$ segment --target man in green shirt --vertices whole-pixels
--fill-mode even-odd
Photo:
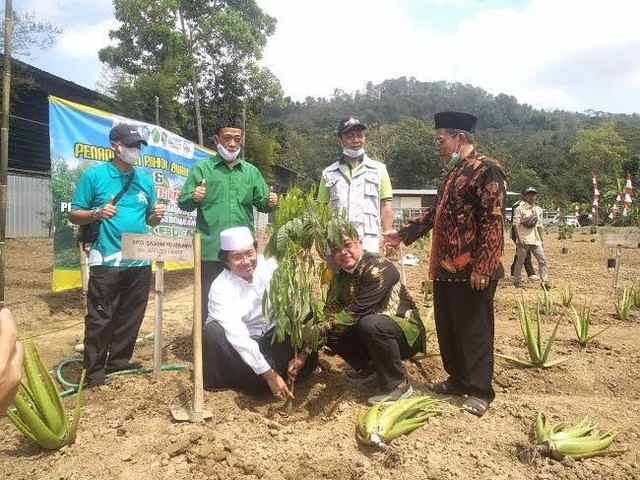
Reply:
[[[245,226],[255,235],[253,208],[266,213],[272,211],[277,206],[278,198],[276,193],[270,191],[259,170],[253,165],[243,160],[238,159],[242,144],[243,126],[242,119],[236,115],[218,117],[216,123],[214,139],[218,153],[195,164],[184,183],[178,202],[179,207],[186,211],[197,210],[196,223],[196,230],[202,236],[202,288],[203,320],[206,316],[209,291],[212,282],[224,269],[223,263],[219,260],[220,242],[220,232],[232,227]]]

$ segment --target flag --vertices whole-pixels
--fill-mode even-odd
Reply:
[[[612,207],[609,214],[609,218],[613,220],[614,217],[618,215],[619,208],[618,205],[621,200],[621,196],[622,195],[618,194],[615,199]]]
[[[630,213],[632,201],[633,192],[631,180],[631,174],[627,171],[625,187],[624,189],[623,206],[623,215],[626,216]]]
[[[596,179],[595,174],[592,173],[592,185],[593,189],[592,206],[592,214],[596,214],[599,204],[600,192],[599,192]]]

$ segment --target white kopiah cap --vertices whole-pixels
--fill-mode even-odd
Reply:
[[[221,250],[228,251],[232,251],[247,248],[253,245],[254,240],[250,231],[249,228],[243,226],[241,227],[235,227],[224,230],[220,234],[220,240]]]

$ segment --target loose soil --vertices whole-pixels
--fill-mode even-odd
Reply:
[[[606,260],[614,255],[614,248],[602,245],[600,234],[592,235],[584,228],[577,229],[572,239],[559,241],[552,229],[545,240],[557,313],[544,317],[543,331],[547,336],[559,315],[563,319],[551,357],[569,356],[567,363],[549,369],[521,368],[496,358],[494,381],[498,395],[487,414],[479,419],[462,411],[432,419],[425,427],[394,441],[386,452],[355,443],[354,422],[367,397],[375,393],[375,386],[352,386],[343,377],[349,367],[335,357],[322,357],[322,371],[297,387],[293,410],[286,416],[281,405],[268,397],[255,398],[231,391],[205,392],[204,404],[214,417],[200,424],[174,422],[169,412],[172,405],[190,406],[191,390],[192,271],[168,272],[165,279],[163,364],[186,366],[186,370],[114,377],[113,383],[87,392],[76,444],[49,453],[27,444],[9,421],[1,418],[0,477],[14,480],[265,479],[537,479],[597,479],[618,480],[640,478],[640,312],[634,308],[628,321],[616,320],[612,289],[613,269],[606,269]],[[79,291],[51,293],[52,244],[49,239],[17,239],[6,242],[6,304],[13,312],[23,336],[33,338],[49,366],[78,355],[73,349],[83,336],[82,302]],[[530,430],[537,411],[543,411],[555,421],[576,422],[587,416],[605,429],[617,426],[625,429],[613,446],[627,451],[620,456],[560,462],[535,455],[530,445]],[[524,358],[527,354],[521,335],[516,306],[521,292],[507,280],[501,281],[496,298],[496,351]],[[571,285],[574,306],[592,301],[594,332],[608,325],[612,326],[584,349],[577,344],[567,310],[560,305],[561,291]],[[427,394],[426,382],[444,378],[435,333],[429,339],[430,355],[405,364],[417,392]],[[424,300],[420,285],[426,277],[428,251],[408,249],[422,260],[418,266],[405,267],[407,284],[417,299]],[[638,279],[640,249],[623,249],[619,286],[629,286]],[[133,359],[152,365],[153,342],[147,339],[137,345]],[[154,302],[152,294],[140,336],[153,331]],[[527,282],[523,294],[531,305],[542,292],[537,284]],[[513,244],[507,242],[506,261],[513,259]],[[450,399],[455,407],[460,398]]]

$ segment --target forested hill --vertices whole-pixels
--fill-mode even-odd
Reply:
[[[509,190],[520,191],[527,185],[537,186],[546,202],[563,205],[580,202],[587,208],[591,198],[591,171],[596,174],[601,192],[610,197],[617,191],[617,179],[623,178],[627,170],[640,181],[640,115],[620,115],[589,111],[582,113],[537,110],[505,94],[494,96],[479,88],[458,83],[426,82],[401,77],[376,84],[368,83],[364,92],[359,91],[352,95],[336,90],[330,99],[309,97],[303,102],[292,102],[286,98],[284,108],[267,108],[263,121],[276,136],[279,146],[278,162],[298,172],[301,183],[317,183],[322,168],[334,160],[339,151],[336,141],[336,127],[340,118],[351,115],[357,116],[368,125],[366,149],[370,156],[387,164],[395,188],[432,188],[437,186],[442,170],[433,142],[433,113],[445,110],[465,111],[477,115],[479,120],[474,139],[479,150],[500,160],[506,168]]]

